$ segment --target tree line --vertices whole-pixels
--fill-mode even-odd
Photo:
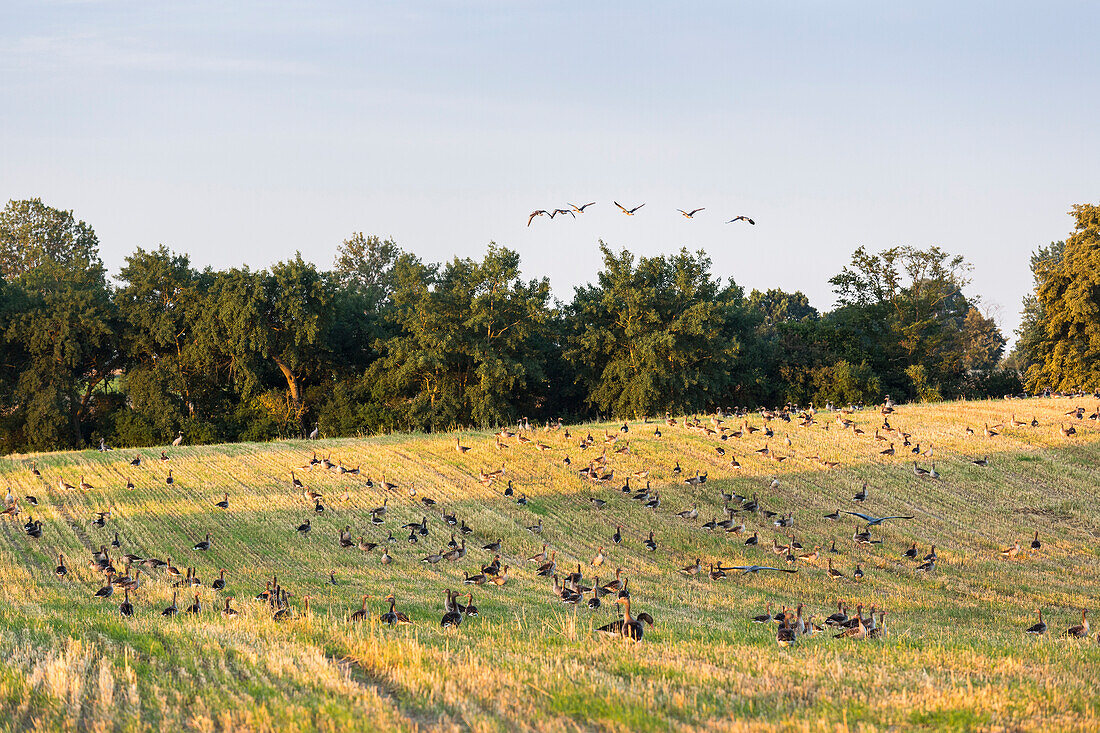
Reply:
[[[357,233],[343,242],[330,269],[322,269],[298,256],[265,268],[197,269],[186,256],[162,246],[133,252],[115,277],[108,277],[93,227],[36,199],[9,201],[0,218],[0,447],[9,452],[83,447],[100,441],[123,446],[161,444],[182,430],[191,442],[256,440],[303,435],[316,425],[327,436],[444,429],[598,415],[629,417],[791,403],[844,404],[893,399],[925,401],[1097,384],[1100,207],[1076,206],[1077,230],[1066,241],[1040,249],[1032,260],[1037,290],[1026,302],[1018,349],[1004,359],[1005,338],[968,290],[970,265],[940,248],[893,247],[877,253],[860,248],[830,281],[837,299],[833,310],[819,313],[801,292],[745,290],[732,279],[717,276],[703,251],[642,258],[600,242],[603,265],[593,282],[576,288],[569,302],[554,299],[548,278],[524,280],[517,252],[491,243],[482,258],[428,263],[391,240]]]

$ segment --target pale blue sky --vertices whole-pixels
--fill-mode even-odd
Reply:
[[[1071,203],[1100,201],[1100,7],[1093,3],[941,2],[672,3],[378,2],[316,3],[3,0],[0,17],[0,199],[39,196],[93,224],[113,272],[134,248],[162,243],[190,254],[195,264],[264,266],[298,251],[327,267],[340,240],[355,230],[393,236],[404,247],[433,260],[479,255],[491,239],[522,252],[527,276],[547,274],[562,298],[599,266],[598,239],[645,254],[704,247],[720,272],[747,287],[803,289],[821,309],[833,304],[828,281],[856,246],[939,245],[972,260],[974,287],[1011,331],[1029,283],[1029,251],[1069,232]],[[580,200],[600,202],[580,219],[526,222],[529,211]],[[648,204],[632,219],[615,211],[611,200]],[[741,212],[755,217],[757,227],[721,223]],[[707,209],[689,222],[675,211],[700,206]]]

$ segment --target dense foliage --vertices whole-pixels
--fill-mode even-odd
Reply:
[[[391,241],[356,233],[342,244],[331,269],[322,269],[298,256],[265,269],[196,270],[187,256],[161,248],[134,251],[113,281],[106,276],[93,227],[37,200],[10,201],[0,215],[0,446],[9,451],[165,442],[182,430],[192,443],[303,435],[316,427],[329,436],[397,430],[432,430],[591,415],[635,416],[736,407],[863,402],[978,397],[1018,391],[1024,372],[1031,389],[1098,386],[1100,367],[1100,207],[1076,206],[1077,229],[1068,239],[1039,251],[1032,261],[1037,291],[1027,300],[1017,349],[1002,360],[1005,339],[968,289],[967,262],[938,248],[894,247],[875,254],[861,247],[833,279],[836,308],[819,313],[802,293],[777,289],[747,293],[731,279],[717,276],[703,251],[642,258],[600,243],[604,263],[594,282],[577,288],[569,302],[553,301],[548,279],[523,280],[519,254],[491,243],[483,258],[428,264]]]

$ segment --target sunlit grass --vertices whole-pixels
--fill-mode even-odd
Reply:
[[[883,419],[873,410],[852,416],[865,435],[842,429],[826,414],[811,428],[773,420],[776,436],[720,440],[684,428],[632,422],[630,433],[605,446],[605,431],[617,437],[619,424],[570,426],[571,437],[538,431],[548,452],[515,443],[499,452],[490,433],[462,432],[465,455],[454,451],[454,436],[386,436],[377,439],[179,447],[162,463],[159,449],[8,456],[0,468],[14,495],[35,494],[42,503],[0,526],[0,720],[12,728],[149,729],[587,729],[626,730],[785,728],[805,730],[917,727],[933,728],[1094,729],[1100,724],[1100,695],[1094,683],[1100,644],[1056,638],[1098,597],[1100,515],[1096,500],[1100,433],[1093,422],[1073,420],[1079,436],[1064,439],[1056,426],[1075,401],[1034,400],[901,407],[889,422],[934,449],[940,482],[917,478],[906,448],[887,458],[872,435]],[[762,546],[749,549],[741,536],[700,530],[701,522],[722,517],[721,491],[760,495],[767,509],[795,513],[793,536],[808,548],[837,541],[836,566],[850,576],[858,561],[868,575],[862,582],[826,580],[825,555],[796,574],[687,579],[676,571],[689,563],[782,564],[768,549],[779,534],[761,515],[745,515],[746,535],[759,530]],[[635,609],[652,612],[657,622],[640,645],[627,645],[595,636],[592,629],[616,617],[609,598],[598,611],[562,606],[527,561],[545,542],[556,552],[559,570],[609,580],[618,566],[629,578]],[[117,531],[124,551],[198,569],[202,616],[161,618],[173,592],[160,571],[150,574],[134,597],[136,617],[121,619],[117,599],[93,598],[103,579],[86,565],[91,549],[110,542]],[[888,609],[889,638],[874,643],[815,637],[787,651],[776,646],[773,628],[748,622],[769,601],[779,607],[804,603],[819,619],[835,610],[837,598]],[[506,587],[470,587],[481,615],[452,632],[439,629],[443,592],[492,557],[479,547],[500,537],[512,579]],[[917,519],[874,529],[883,544],[871,549],[852,542],[855,520],[832,523],[821,516],[838,508],[876,514],[914,514]],[[450,539],[441,508],[474,527],[464,561],[430,566],[418,562]],[[278,624],[254,597],[273,573],[293,592],[297,618]],[[663,499],[659,512],[648,510],[618,491],[628,474],[642,468]],[[380,564],[381,547],[371,553],[336,546],[343,526],[375,543],[394,533],[393,566]],[[934,575],[917,575],[900,553],[915,540],[923,553],[936,543],[940,559]],[[376,621],[391,591],[416,624],[389,630]],[[616,479],[598,487],[576,473],[605,450]],[[302,468],[314,451],[362,472],[357,476]],[[317,516],[290,482],[291,469],[309,488],[325,493],[326,512]],[[983,437],[982,425],[1005,422],[1012,411],[1023,421],[1038,416],[1040,428],[1004,426],[996,438]],[[410,546],[400,525],[428,516],[430,535]],[[1041,640],[1022,634],[1041,606],[1053,634]],[[708,471],[704,487],[689,487],[670,471],[677,460],[687,475]],[[45,536],[34,541],[20,530],[29,514],[45,522]],[[500,495],[508,479],[530,499],[526,508]],[[346,620],[367,593],[371,617],[357,625]],[[59,491],[59,475],[75,485],[82,474],[95,490]],[[790,459],[779,464],[752,452],[766,443]],[[1004,560],[997,551],[1018,539],[1025,548],[1017,560]],[[368,511],[389,498],[385,525],[373,526]],[[227,594],[241,615],[229,622],[216,611]],[[504,478],[487,487],[477,474],[504,464]],[[71,570],[63,582],[52,575],[60,551]],[[696,502],[700,517],[692,524],[673,515]],[[210,590],[219,568],[227,568],[227,592]],[[814,455],[842,463],[829,471],[804,458]],[[871,497],[860,506],[850,500],[867,480]],[[190,548],[208,532],[214,537],[207,554]],[[588,565],[600,545],[609,559],[602,569]],[[95,511],[112,511],[105,529],[92,526]],[[652,529],[659,551],[646,553],[641,543]],[[314,530],[303,538],[293,529],[308,517]],[[591,431],[598,441],[583,452],[577,441]],[[1037,530],[1044,545],[1037,553],[1027,547]],[[617,525],[623,526],[623,546],[610,542]],[[598,511],[588,500],[596,495],[610,503]],[[399,488],[383,495],[382,474]],[[541,537],[524,529],[543,519]],[[213,508],[228,491],[230,510]],[[968,461],[989,455],[987,469]],[[629,439],[629,455],[613,452]]]

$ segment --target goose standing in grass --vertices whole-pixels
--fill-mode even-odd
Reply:
[[[1002,548],[1000,551],[1001,556],[1010,559],[1016,558],[1020,551],[1020,545],[1017,539],[1014,544],[1006,548]]]
[[[1040,636],[1045,634],[1047,630],[1047,625],[1044,621],[1042,615],[1042,609],[1039,609],[1038,614],[1038,622],[1032,626],[1026,629],[1026,633],[1033,635]]]
[[[229,497],[228,493],[223,493],[223,499],[215,503],[215,507],[226,510],[229,508]]]
[[[613,636],[636,641],[641,641],[644,633],[644,623],[652,627],[654,623],[652,616],[645,612],[640,613],[636,618],[631,614],[629,595],[620,595],[615,601],[623,607],[623,617],[606,625],[599,627],[597,631]]]
[[[304,536],[311,531],[311,520],[307,518],[305,522],[297,526],[296,530],[300,535]]]
[[[193,603],[187,607],[186,612],[192,615],[196,615],[200,614],[202,610],[202,606],[199,594],[195,593],[193,599],[194,597]]]
[[[1078,638],[1088,638],[1090,630],[1089,623],[1086,617],[1087,611],[1086,609],[1082,609],[1081,616],[1081,624],[1073,626],[1067,629],[1064,635],[1069,637]]]
[[[1042,544],[1040,540],[1039,541],[1038,531],[1036,531],[1033,539],[1030,544],[1031,549],[1037,550],[1042,548]]]
[[[129,599],[130,588],[124,588],[124,600],[119,609],[121,616],[132,617],[134,612],[133,606]]]
[[[211,543],[211,534],[207,533],[204,540],[197,542],[193,547],[194,550],[199,551],[206,551],[210,549]]]
[[[784,618],[781,624],[776,631],[776,641],[779,646],[784,647],[788,647],[794,644],[798,641],[798,634],[795,628],[791,626],[789,619]]]
[[[232,599],[230,596],[224,599],[224,605],[221,612],[223,617],[227,619],[232,619],[237,618],[239,614],[237,610],[232,608],[230,604]],[[308,607],[308,595],[307,598],[307,609]]]
[[[170,605],[161,611],[161,615],[165,617],[171,617],[177,615],[179,611],[177,603],[178,601],[178,591],[174,591],[172,601]]]
[[[64,554],[58,554],[58,564],[55,568],[55,575],[60,578],[64,578],[68,574],[68,570],[65,564],[64,558]]]
[[[359,622],[363,620],[367,617],[367,611],[366,606],[369,595],[363,595],[361,598],[361,607],[355,611],[348,617],[351,622]]]

